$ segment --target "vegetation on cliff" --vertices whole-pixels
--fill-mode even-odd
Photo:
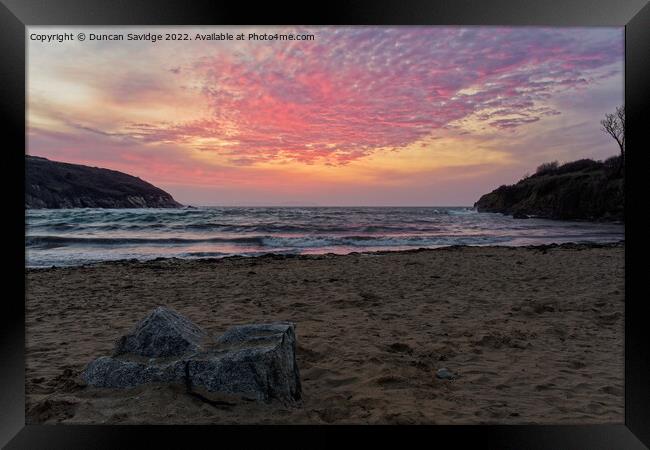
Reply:
[[[601,123],[601,130],[615,140],[620,150],[619,156],[614,156],[604,161],[596,161],[589,159],[583,159],[559,165],[557,161],[540,165],[534,175],[525,177],[514,185],[504,185],[480,198],[473,206],[480,212],[499,212],[505,214],[511,214],[516,218],[525,218],[532,216],[554,219],[573,220],[624,220],[624,176],[625,154],[625,106],[619,106],[614,113],[607,113]]]
[[[603,161],[596,161],[589,159],[583,159],[560,165],[556,162],[541,165],[535,174],[525,177],[514,185],[504,185],[481,197],[474,206],[480,212],[495,212],[512,215],[519,218],[530,216],[566,220],[623,220],[624,194],[624,172],[621,168],[621,156],[615,156]]]

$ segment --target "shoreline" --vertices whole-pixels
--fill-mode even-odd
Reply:
[[[343,255],[277,255],[190,260],[117,261],[79,267],[27,270],[26,278],[26,423],[89,423],[132,424],[138,423],[273,424],[491,424],[624,423],[624,243],[610,244],[562,244],[526,247],[474,246]],[[78,376],[90,360],[111,353],[115,341],[151,310],[160,305],[173,308],[215,336],[235,325],[287,320],[296,323],[296,357],[303,387],[303,404],[297,408],[245,402],[217,408],[186,394],[182,386],[150,385],[124,390],[88,388]],[[459,375],[454,381],[436,379],[436,371],[443,367]]]
[[[308,254],[292,253],[276,253],[272,252],[255,255],[228,255],[221,257],[196,257],[192,258],[162,257],[147,259],[128,258],[93,262],[75,265],[29,266],[24,267],[26,271],[40,271],[56,269],[77,268],[115,264],[122,265],[126,263],[140,263],[170,261],[202,261],[211,262],[232,259],[247,259],[270,258],[291,259],[295,258],[302,259],[319,259],[323,257],[339,257],[353,255],[376,255],[408,253],[416,253],[464,248],[481,248],[485,249],[502,248],[516,248],[546,250],[554,248],[579,250],[594,248],[625,247],[625,239],[614,242],[585,242],[581,243],[575,242],[523,245],[518,246],[498,245],[450,245],[431,248],[419,248],[399,250],[384,250],[361,252],[339,253],[312,253]]]
[[[549,220],[555,222],[573,222],[603,224],[625,224],[625,218],[618,218],[602,217],[596,218],[590,217],[568,218],[562,218],[532,214],[526,214],[526,219],[515,218],[514,213],[494,210],[480,210],[473,206],[404,206],[400,205],[394,206],[326,206],[306,205],[307,206],[296,205],[262,206],[258,205],[244,206],[228,205],[182,205],[180,206],[132,208],[45,208],[33,207],[25,208],[25,212],[34,211],[51,211],[95,209],[104,210],[163,210],[167,211],[172,210],[183,210],[220,209],[346,209],[392,209],[397,208],[402,209],[441,208],[469,210],[481,214],[497,214],[509,217],[518,220],[536,219]]]

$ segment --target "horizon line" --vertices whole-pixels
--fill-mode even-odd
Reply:
[[[231,207],[235,208],[248,207],[265,207],[288,208],[467,208],[474,209],[474,205],[299,205],[301,204],[293,205],[267,205],[261,204],[239,205],[202,205],[182,204],[182,207],[207,207],[226,208]]]

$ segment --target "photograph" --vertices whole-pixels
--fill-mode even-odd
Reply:
[[[625,27],[415,25],[315,26],[76,26],[28,25],[25,30],[25,420],[27,424],[142,425],[624,425],[626,416],[625,391]]]

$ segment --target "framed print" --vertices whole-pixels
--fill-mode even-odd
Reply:
[[[648,93],[649,7],[646,2],[458,2],[341,2],[310,11],[271,4],[252,8],[206,2],[2,2],[3,116],[6,125],[8,268],[12,296],[4,303],[2,444],[10,448],[116,448],[138,439],[175,446],[199,436],[245,439],[288,432],[308,438],[353,431],[371,437],[403,432],[452,444],[477,444],[495,448],[643,448],[650,442],[647,334],[641,285],[645,236],[634,213],[643,211],[642,178]]]

